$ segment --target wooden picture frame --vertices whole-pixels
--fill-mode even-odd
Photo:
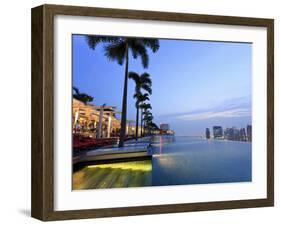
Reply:
[[[31,211],[32,217],[45,221],[105,217],[168,213],[211,210],[274,206],[274,23],[273,19],[269,19],[238,17],[205,15],[129,10],[85,7],[52,5],[43,5],[32,9],[32,123],[32,194]],[[233,25],[263,27],[267,29],[267,161],[267,198],[263,199],[257,199],[193,203],[182,203],[165,205],[143,206],[115,208],[87,209],[81,209],[65,211],[54,211],[54,155],[53,151],[54,141],[53,137],[54,131],[54,86],[54,15],[65,15],[78,16],[120,18],[146,20],[165,21],[229,25]]]

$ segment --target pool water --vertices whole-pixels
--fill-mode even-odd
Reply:
[[[160,138],[160,142],[155,142],[152,146],[153,157],[152,162],[152,186],[189,184],[216,183],[231,182],[240,182],[251,181],[252,177],[251,142],[228,141],[224,140],[206,140],[201,138],[179,137],[175,137],[175,141],[167,139]]]
[[[219,140],[207,140],[200,138],[163,136],[154,137],[154,139],[149,151],[153,154],[152,160],[105,164],[99,165],[87,166],[73,174],[73,190],[86,189],[109,188],[138,187],[153,186],[182,185],[193,184],[215,183],[238,182],[250,182],[252,179],[252,163],[251,142],[246,142]]]

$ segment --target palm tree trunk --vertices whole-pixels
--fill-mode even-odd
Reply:
[[[143,135],[145,138],[145,120],[143,123]]]
[[[141,109],[141,137],[143,137],[143,109]]]
[[[136,135],[135,139],[138,140],[138,131],[139,117],[139,107],[137,107],[136,121],[136,130],[135,137]]]
[[[123,93],[122,110],[121,123],[120,136],[119,147],[123,147],[124,146],[124,142],[126,134],[126,122],[127,104],[127,95],[128,77],[128,65],[129,61],[128,54],[128,44],[126,44],[126,52],[125,69],[124,87]]]

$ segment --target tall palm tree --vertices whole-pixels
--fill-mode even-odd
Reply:
[[[139,107],[140,107],[141,111],[141,138],[144,134],[143,133],[143,126],[144,128],[143,123],[144,123],[143,116],[144,112],[152,109],[151,105],[148,103],[142,102],[144,103],[141,103]]]
[[[146,135],[146,129],[148,129],[150,124],[152,123],[153,117],[152,113],[150,111],[146,111],[145,110],[143,119],[144,121],[144,132]]]
[[[119,147],[124,147],[124,141],[126,133],[126,127],[127,105],[127,96],[128,76],[129,54],[130,52],[134,58],[141,57],[141,61],[144,68],[147,68],[149,63],[149,57],[147,52],[147,48],[151,49],[155,53],[159,48],[159,40],[157,39],[134,38],[124,37],[95,36],[94,36],[90,35],[87,38],[88,46],[94,50],[99,43],[104,43],[104,49],[105,55],[109,60],[118,62],[122,66],[125,60],[125,72],[123,93],[122,110],[121,123],[120,138]]]
[[[75,99],[76,97],[76,99],[81,101],[82,102],[86,105],[88,104],[86,103],[93,101],[94,98],[91,96],[85,93],[80,93],[79,89],[77,87],[73,87],[73,94],[72,94]]]
[[[152,92],[152,88],[151,90],[152,82],[149,74],[147,73],[146,72],[140,75],[138,73],[134,72],[129,72],[129,78],[133,80],[135,83],[135,93],[137,93],[141,91],[142,88],[144,90],[147,91],[151,96]]]
[[[142,94],[141,92],[137,93],[134,96],[134,98],[138,99],[136,100],[136,104],[135,104],[137,112],[136,117],[136,135],[135,133],[136,140],[138,139],[139,121],[139,115],[140,103],[145,102],[143,101],[149,100],[148,93]],[[142,118],[142,115],[141,116]]]
[[[134,97],[136,100],[136,111],[137,109],[136,118],[136,131],[135,136],[137,141],[138,137],[138,133],[139,117],[139,107],[140,103],[145,102],[143,101],[149,100],[149,94],[151,95],[152,93],[152,88],[151,90],[152,82],[148,73],[144,73],[140,75],[135,72],[130,72],[129,74],[129,78],[135,81],[135,92]],[[148,93],[142,94],[142,90],[144,90],[148,92]]]

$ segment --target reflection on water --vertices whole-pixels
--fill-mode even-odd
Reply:
[[[251,147],[251,143],[245,142],[218,140],[207,140],[199,138],[163,136],[153,137],[150,150],[153,154],[152,160],[122,163],[118,163],[89,166],[84,168],[73,175],[73,189],[127,187],[158,186],[171,185],[196,184],[211,183],[238,182],[251,181],[252,177]]]

